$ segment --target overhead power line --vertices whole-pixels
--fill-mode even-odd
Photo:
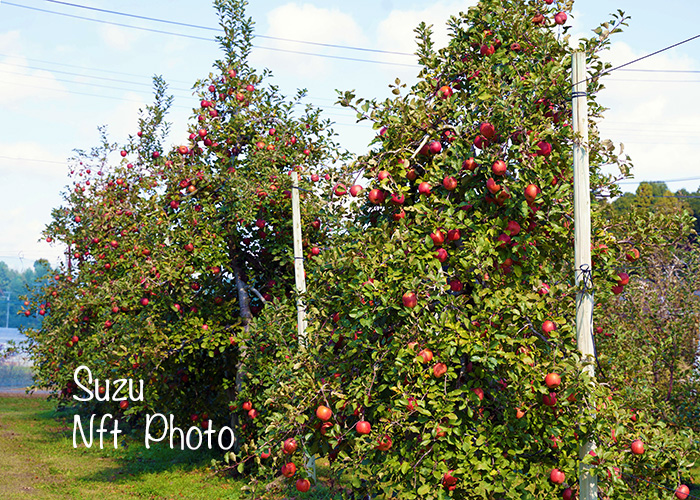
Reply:
[[[23,5],[11,2],[3,1],[0,6],[6,5],[41,12],[110,25],[143,31],[211,42],[215,42],[215,39],[211,37],[205,37],[175,32],[142,27],[81,16]],[[356,62],[370,63],[390,66],[411,67],[416,68],[420,65],[355,58],[335,55],[323,54],[262,46],[253,44],[252,48],[288,53]]]
[[[625,68],[618,71],[631,72],[638,72],[661,73],[691,73],[695,74],[700,73],[700,70],[672,70],[650,69],[629,69]]]
[[[700,177],[690,177],[686,178],[675,179],[659,180],[654,180],[648,181],[650,180],[634,181],[621,181],[617,184],[628,184],[651,183],[660,183],[681,182],[692,181],[696,180],[700,180]]]
[[[664,52],[671,49],[700,38],[700,34],[694,36],[658,50],[652,53],[645,55],[623,64],[605,71],[598,76],[602,76],[619,70],[633,64],[646,59]]]
[[[43,0],[51,3],[58,4],[94,11],[100,12],[132,18],[145,20],[167,24],[193,28],[221,33],[221,29],[208,26],[199,25],[144,16],[117,11],[103,9],[82,5],[56,0]],[[415,54],[402,52],[368,48],[336,44],[332,44],[302,40],[277,37],[256,34],[255,37],[259,38],[312,45],[335,48],[376,53],[380,53],[396,55],[415,56]]]
[[[140,78],[146,78],[144,75],[131,73],[123,72],[100,68],[88,67],[66,63],[40,59],[26,57],[23,55],[0,53],[0,57],[24,59],[24,60],[38,63],[56,65],[63,67],[73,68],[91,71],[95,71]],[[180,80],[167,79],[171,82],[186,84],[186,85],[191,84],[191,82]],[[50,72],[55,70],[46,70]]]
[[[85,85],[96,88],[102,88],[114,90],[120,90],[132,92],[147,93],[146,89],[132,89],[107,85],[103,85],[92,82],[83,82],[72,80],[36,75],[26,74],[27,73],[9,71],[0,69],[0,74],[5,74],[18,75],[24,78],[29,78],[54,81],[58,82]],[[91,78],[103,80],[114,80],[112,79],[107,79],[85,75],[76,75],[87,78]],[[135,85],[148,85],[146,84],[141,84],[134,82],[123,82]],[[64,72],[56,71],[56,73],[66,73]],[[8,83],[19,84],[15,82],[10,82]]]
[[[56,164],[66,165],[68,163],[64,162],[63,162],[48,160],[37,159],[31,158],[27,158],[13,157],[0,155],[0,159],[12,160],[19,161],[25,161]]]

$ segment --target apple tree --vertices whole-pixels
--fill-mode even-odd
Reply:
[[[665,492],[647,482],[675,489],[679,472],[688,468],[692,436],[670,431],[652,411],[642,419],[631,418],[628,394],[600,378],[590,378],[576,346],[573,224],[572,148],[577,139],[571,128],[571,54],[566,23],[573,2],[484,0],[449,20],[450,44],[436,50],[427,25],[416,29],[421,70],[418,83],[409,87],[397,80],[392,86],[393,98],[382,101],[358,99],[351,91],[341,94],[339,102],[356,110],[359,120],[370,120],[378,132],[370,151],[353,164],[364,175],[366,188],[350,186],[351,222],[308,272],[310,288],[305,297],[309,314],[308,340],[305,351],[283,341],[296,324],[281,308],[268,308],[259,319],[279,342],[274,358],[259,356],[246,367],[263,382],[252,403],[266,409],[257,424],[263,435],[246,443],[234,466],[257,463],[265,479],[276,473],[293,480],[311,473],[303,468],[310,456],[323,455],[356,494],[369,494],[373,498],[570,498],[577,493],[580,463],[593,467],[607,498],[663,498]],[[616,189],[602,167],[617,164],[625,175],[630,166],[596,130],[604,109],[594,100],[602,85],[597,75],[609,68],[599,55],[628,19],[620,12],[576,48],[586,53],[589,71],[591,189]],[[604,216],[594,217],[593,270],[586,269],[585,287],[594,287],[596,300],[605,302],[617,293],[611,286],[623,258],[623,247],[606,228]],[[579,457],[579,448],[588,440],[597,443],[595,454]]]
[[[29,332],[38,373],[35,386],[50,388],[56,396],[69,401],[77,391],[73,378],[76,367],[85,364],[100,381],[128,378],[145,381],[143,400],[117,404],[92,400],[93,408],[134,417],[145,412],[172,413],[178,422],[206,426],[210,418],[219,426],[239,417],[245,384],[245,360],[255,355],[246,345],[255,332],[249,325],[265,304],[285,300],[294,284],[291,221],[291,172],[302,174],[303,228],[307,252],[326,240],[335,220],[320,221],[326,203],[320,195],[338,182],[339,169],[332,165],[341,157],[332,130],[316,108],[301,105],[302,90],[292,99],[285,98],[274,85],[268,84],[269,71],[259,73],[247,63],[252,37],[252,21],[244,16],[245,3],[235,0],[215,1],[224,33],[219,39],[224,56],[214,63],[214,71],[194,85],[198,101],[183,144],[166,146],[169,126],[165,119],[170,100],[163,80],[155,79],[156,99],[139,120],[137,132],[122,147],[110,142],[104,133],[102,144],[90,152],[78,152],[71,165],[74,182],[46,231],[46,238],[70,248],[71,261],[34,300],[45,304],[49,314],[41,329]],[[98,389],[103,400],[109,388],[102,385]],[[246,411],[243,418],[255,418]]]
[[[609,222],[608,226],[626,248],[625,254],[615,278],[617,282],[627,283],[621,293],[602,305],[597,312],[596,338],[601,352],[601,364],[612,385],[627,393],[626,399],[631,408],[643,408],[666,422],[699,430],[700,407],[696,396],[700,379],[696,358],[699,352],[700,300],[696,292],[700,289],[698,251],[697,245],[691,242],[693,219],[683,210],[653,210],[631,207],[624,214],[608,210]]]

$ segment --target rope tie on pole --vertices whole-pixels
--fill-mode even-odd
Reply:
[[[589,265],[584,263],[579,267],[579,271],[581,275],[583,286],[582,293],[590,294],[594,292],[592,274],[592,270]]]

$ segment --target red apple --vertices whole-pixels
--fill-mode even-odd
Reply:
[[[556,330],[556,324],[550,320],[545,320],[547,321],[543,322],[542,329],[545,334],[548,334],[555,330]]]
[[[556,484],[563,484],[565,480],[565,474],[558,469],[556,468],[551,470],[550,477],[550,481]]]
[[[611,287],[612,292],[616,295],[622,294],[624,290],[624,286],[620,285],[616,286]]]
[[[488,139],[492,139],[495,135],[495,129],[493,125],[488,122],[484,122],[480,124],[479,130],[482,136],[486,137]]]
[[[430,234],[430,236],[433,242],[434,246],[438,247],[442,246],[445,240],[445,235],[442,231],[438,230]]]
[[[406,307],[412,308],[416,306],[417,304],[417,297],[415,293],[411,292],[405,292],[402,297],[403,305]]]
[[[378,189],[374,189],[370,190],[368,194],[368,198],[371,203],[376,205],[377,204],[383,203],[383,202],[385,198],[385,194],[382,190]]]
[[[626,286],[629,282],[629,275],[624,272],[620,272],[616,275],[618,276],[617,284],[621,286]]]
[[[638,439],[632,442],[630,448],[633,454],[640,455],[644,453],[644,442]]]
[[[552,145],[549,143],[544,141],[540,141],[536,144],[538,148],[536,154],[539,156],[547,156],[551,153],[552,149]]]
[[[536,198],[539,195],[540,191],[539,187],[533,184],[529,184],[525,189],[524,194],[528,202],[532,203]]]
[[[344,184],[340,183],[334,187],[334,194],[337,196],[342,196],[346,194],[347,192],[346,187]]]
[[[435,378],[439,378],[443,377],[446,373],[447,371],[447,367],[445,363],[437,363],[433,368],[433,374]]]
[[[391,447],[393,443],[392,439],[387,435],[384,435],[384,437],[379,439],[378,444],[375,448],[376,449],[380,451],[388,451]]]
[[[317,408],[316,412],[316,416],[321,420],[325,422],[329,420],[331,418],[332,414],[332,410],[329,408],[325,406],[322,405]]]
[[[283,445],[283,449],[284,453],[288,454],[292,454],[297,450],[298,446],[296,440],[293,438],[289,438],[284,441]]]
[[[558,373],[549,373],[545,378],[545,383],[548,388],[553,389],[559,386],[561,382],[561,379]]]
[[[480,54],[483,56],[489,56],[495,53],[495,47],[492,45],[487,45],[485,44],[481,46],[480,50]]]
[[[378,180],[381,181],[387,179],[390,175],[388,171],[384,170],[383,170],[378,173]]]
[[[684,500],[688,498],[690,492],[688,486],[684,484],[680,484],[674,493],[675,497],[679,499],[680,500]]]
[[[498,160],[492,164],[492,171],[494,175],[502,176],[506,174],[507,169],[507,165],[502,160]]]
[[[545,406],[554,407],[557,403],[557,396],[556,392],[551,392],[548,394],[543,395],[542,399]]]
[[[439,248],[435,255],[436,258],[442,263],[443,263],[447,260],[448,256],[447,251],[443,248]]]
[[[119,403],[119,407],[123,410],[127,409],[129,404],[128,401],[124,400]]]
[[[633,248],[626,254],[626,258],[629,262],[633,262],[639,259],[640,255],[639,249]]]
[[[479,388],[475,388],[471,390],[476,394],[480,401],[483,401],[484,397],[484,393],[483,389]]]
[[[363,187],[360,185],[356,185],[358,184],[351,186],[350,190],[350,194],[354,197],[357,197],[359,193],[363,190]]]
[[[356,427],[356,431],[360,434],[365,435],[370,434],[371,430],[371,426],[369,422],[362,420],[357,422]]]
[[[462,165],[463,169],[470,170],[468,171],[473,171],[479,166],[473,157],[471,157],[464,161]]]
[[[396,193],[392,194],[391,202],[397,205],[401,205],[404,203],[405,199],[404,195]]]
[[[308,479],[298,479],[296,482],[295,486],[298,491],[303,492],[308,492],[310,488],[311,485]]]
[[[514,221],[510,220],[512,221],[509,221],[506,228],[506,232],[510,232],[510,236],[515,236],[520,233],[521,227],[518,222]]]
[[[452,491],[456,488],[457,478],[455,478],[452,474],[453,470],[449,471],[443,475],[442,482],[443,487],[447,488],[449,490],[447,491]]]
[[[456,241],[460,239],[461,237],[460,231],[457,229],[453,229],[448,231],[447,238],[450,241]]]
[[[438,141],[431,141],[428,145],[428,150],[431,154],[435,154],[440,153],[442,149],[442,144]]]
[[[418,190],[420,194],[425,195],[427,196],[431,194],[431,185],[427,182],[421,182],[419,185]]]
[[[290,462],[282,466],[281,472],[283,476],[289,478],[293,476],[296,472],[296,467],[294,463]]]
[[[443,86],[438,90],[438,94],[442,99],[446,99],[453,95],[453,90],[448,86]]]
[[[418,353],[418,357],[422,358],[422,363],[425,364],[429,363],[433,358],[433,354],[431,350],[427,349],[423,349]]]
[[[244,411],[248,411],[252,409],[252,403],[249,401],[247,401],[242,404],[242,408]]]
[[[449,176],[446,176],[443,181],[443,185],[448,191],[452,191],[457,188],[458,184],[457,180],[453,177]]]
[[[493,178],[489,178],[486,182],[486,187],[490,193],[495,194],[501,189],[501,186],[497,184]]]
[[[186,243],[183,248],[188,252],[192,252],[194,249],[194,248],[193,244],[189,243]]]
[[[558,12],[554,17],[555,23],[561,25],[565,23],[567,19],[567,14],[564,12]]]

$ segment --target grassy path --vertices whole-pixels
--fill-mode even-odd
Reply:
[[[52,405],[39,396],[28,397],[22,394],[0,393],[0,495],[1,499],[68,499],[72,500],[161,499],[238,499],[242,483],[210,476],[205,466],[213,456],[172,450],[166,446],[155,446],[148,450],[140,443],[127,438],[117,450],[113,448],[72,448],[72,415],[56,413]]]

